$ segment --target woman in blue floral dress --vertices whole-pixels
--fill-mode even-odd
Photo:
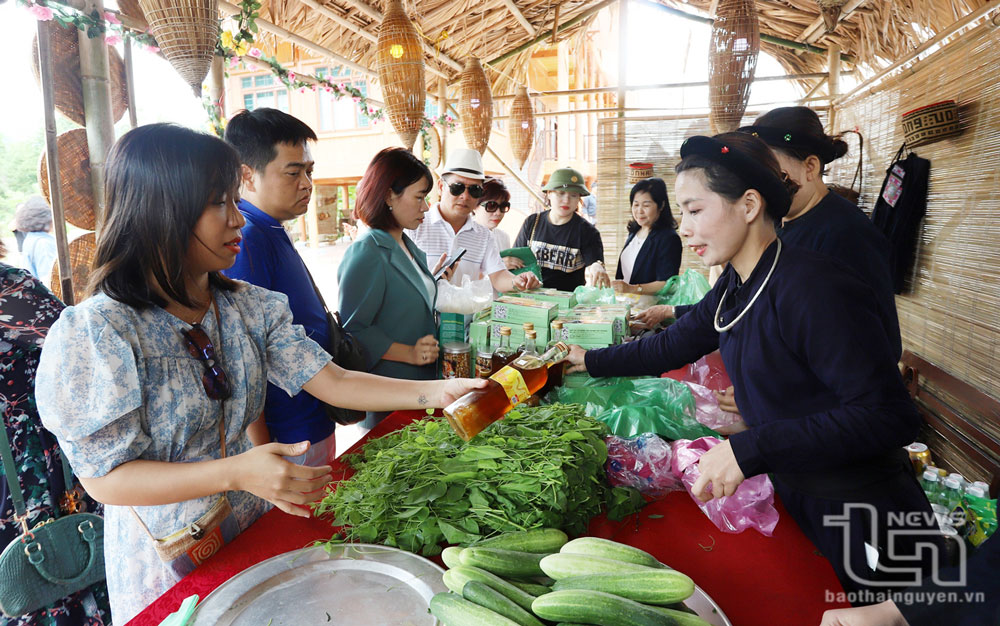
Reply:
[[[28,510],[28,525],[32,527],[56,515],[60,498],[66,490],[56,438],[42,426],[34,402],[35,375],[42,346],[49,328],[63,309],[63,304],[27,271],[0,263],[0,405],[7,436],[11,444],[21,490]],[[103,582],[80,591],[46,608],[18,618],[10,618],[0,615],[0,626],[99,626],[111,623],[106,586]],[[5,478],[0,481],[0,551],[23,532],[21,526],[15,519],[13,504]],[[102,506],[85,496],[86,510],[100,514]],[[5,255],[0,242],[0,259]]]
[[[107,210],[92,272],[94,294],[77,306],[67,308],[50,331],[38,371],[37,398],[43,423],[57,436],[88,492],[105,504],[105,551],[112,613],[116,624],[128,621],[212,553],[200,548],[161,558],[152,541],[190,532],[201,540],[222,536],[213,549],[250,525],[273,504],[290,515],[310,516],[308,504],[320,498],[331,478],[329,466],[297,466],[284,458],[305,453],[309,443],[252,445],[246,431],[262,410],[267,381],[294,395],[303,389],[328,403],[359,410],[440,407],[486,381],[403,381],[343,370],[293,322],[285,296],[221,275],[236,260],[244,218],[237,209],[240,161],[234,149],[215,137],[164,123],[130,130],[116,143],[109,156],[106,176]],[[208,525],[199,532],[191,525],[226,499],[231,508],[221,525]]]

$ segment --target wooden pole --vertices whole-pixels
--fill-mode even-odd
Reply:
[[[130,128],[137,128],[137,117],[134,82],[134,74],[131,39],[126,38],[124,42],[124,64],[126,76],[126,85],[128,101],[128,108]]]
[[[211,104],[216,110],[218,117],[223,120],[225,119],[225,68],[224,70],[225,58],[214,54],[209,73],[209,95]]]
[[[42,87],[45,129],[45,143],[50,197],[53,214],[53,227],[57,250],[57,259],[62,300],[68,305],[75,305],[67,235],[61,189],[53,91],[51,53],[49,35],[46,24],[38,20],[37,29],[40,83]]]
[[[584,11],[575,17],[570,19],[554,28],[542,33],[539,33],[535,38],[484,63],[486,65],[491,65],[515,56],[552,36],[555,31],[568,28],[584,20],[611,5],[621,0],[604,0],[604,1]]]
[[[841,72],[840,49],[840,45],[832,42],[829,47],[828,62],[829,66],[828,91],[831,100],[836,99],[840,92],[840,76]],[[828,114],[828,128],[827,132],[831,134],[835,132],[837,107],[831,104]]]
[[[438,86],[438,94],[439,110],[441,114],[445,114],[449,107],[447,96],[447,82],[440,79]],[[446,125],[441,125],[441,153],[442,163],[447,160],[447,145],[448,129]]]
[[[627,70],[628,66],[627,57],[627,44],[628,38],[626,34],[628,22],[628,0],[620,0],[619,4],[618,37],[618,51],[619,55],[618,76],[617,103],[618,109],[618,117],[624,117],[625,113],[626,99]]]
[[[104,174],[106,158],[115,140],[113,124],[109,74],[109,55],[103,37],[89,38],[86,31],[80,31],[78,35],[86,129],[91,169],[91,179],[96,217],[96,229],[98,233],[102,226],[105,210]],[[84,0],[84,13],[103,15],[103,0]]]

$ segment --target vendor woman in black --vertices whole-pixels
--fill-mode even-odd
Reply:
[[[890,324],[890,338],[897,361],[902,350],[892,281],[889,266],[889,244],[867,216],[853,203],[829,189],[823,181],[826,165],[846,154],[848,145],[840,138],[826,135],[817,114],[806,106],[776,108],[759,117],[753,125],[739,129],[757,136],[770,146],[775,153],[781,168],[799,188],[792,198],[788,214],[783,218],[778,233],[784,243],[823,253],[846,265],[872,287],[879,305]]]
[[[745,133],[729,133],[712,137],[691,137],[682,147],[675,192],[682,214],[680,233],[706,265],[728,265],[720,278],[701,302],[664,331],[638,341],[598,350],[571,349],[570,363],[594,376],[658,375],[694,361],[719,348],[748,428],[705,453],[698,462],[701,474],[692,491],[704,500],[732,494],[745,478],[769,472],[787,510],[833,566],[845,590],[880,589],[879,582],[891,578],[884,568],[893,566],[885,537],[895,513],[932,514],[902,447],[914,440],[920,420],[898,373],[892,338],[893,321],[879,305],[870,286],[823,255],[782,243],[775,234],[775,224],[787,212],[790,199],[775,158],[763,142]],[[928,551],[916,551],[914,535],[905,535],[892,543],[895,556],[921,555],[898,563],[910,575]],[[870,569],[865,543],[876,548],[878,571]],[[825,516],[843,517],[846,522],[824,521]]]
[[[676,232],[677,224],[670,210],[668,193],[664,181],[659,178],[648,178],[635,183],[630,192],[630,209],[633,219],[627,224],[628,236],[619,258],[615,281],[611,282],[615,290],[623,293],[654,294],[664,286],[668,278],[678,274],[682,256],[682,244]]]

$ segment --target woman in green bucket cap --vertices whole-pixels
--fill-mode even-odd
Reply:
[[[566,167],[554,171],[543,189],[546,193],[546,204],[549,209],[526,219],[515,242],[516,247],[529,246],[534,253],[542,270],[542,283],[546,287],[569,291],[587,283],[601,287],[610,287],[610,279],[604,267],[604,253],[602,240],[596,228],[577,213],[582,197],[590,195],[583,176],[578,170]]]

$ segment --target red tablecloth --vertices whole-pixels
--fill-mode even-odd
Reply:
[[[778,502],[781,519],[770,539],[752,530],[733,535],[719,531],[685,493],[675,492],[621,522],[611,522],[602,515],[593,520],[588,533],[642,548],[665,563],[691,576],[720,606],[735,626],[773,626],[777,624],[818,625],[823,611],[845,605],[825,602],[827,591],[839,594],[842,590],[829,563],[818,553]],[[328,520],[294,517],[273,509],[129,622],[130,626],[156,626],[187,597],[197,593],[202,599],[225,581],[254,564],[281,553],[310,546],[314,540],[328,538],[334,533]],[[369,438],[382,436],[423,415],[423,412],[398,412],[388,417],[350,450],[355,451]],[[351,470],[339,464],[334,470],[335,477],[349,477]]]

